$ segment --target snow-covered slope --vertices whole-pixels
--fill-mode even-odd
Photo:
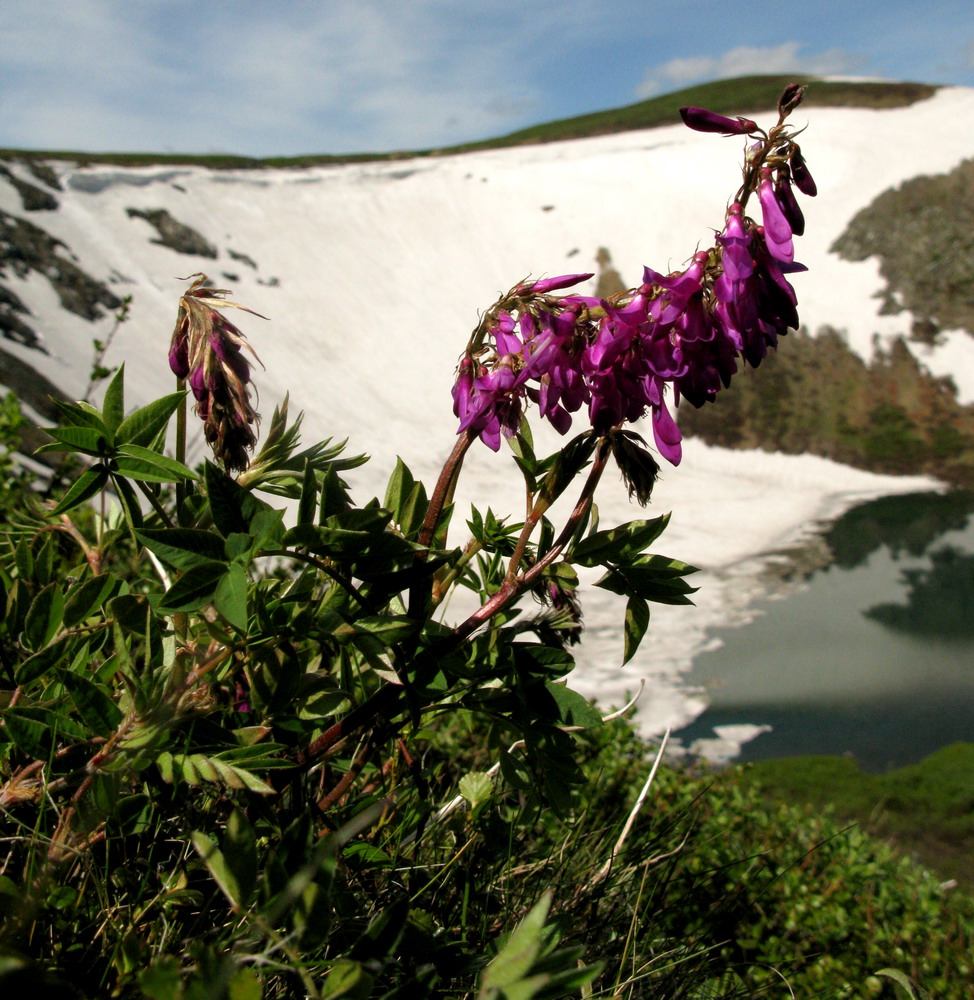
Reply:
[[[256,375],[265,414],[289,391],[294,405],[306,411],[306,435],[350,438],[350,448],[375,456],[352,480],[363,497],[380,492],[397,453],[423,478],[433,477],[455,433],[449,394],[456,361],[481,308],[523,277],[593,269],[596,250],[605,245],[626,281],[639,281],[643,263],[662,271],[679,266],[722,225],[724,206],[739,182],[740,140],[697,134],[677,126],[569,142],[444,157],[292,170],[214,171],[192,167],[121,168],[53,163],[62,184],[57,210],[29,213],[29,220],[62,241],[83,269],[132,301],[131,318],[121,329],[105,362],[125,362],[130,403],[172,389],[165,354],[184,276],[201,270],[271,322],[245,316],[239,321],[267,368]],[[704,567],[697,608],[662,608],[655,613],[652,638],[623,674],[619,669],[621,608],[599,592],[588,599],[589,632],[577,685],[611,703],[647,676],[643,718],[648,730],[685,721],[700,707],[679,681],[708,625],[740,617],[760,587],[753,557],[782,546],[859,498],[928,484],[867,474],[816,458],[719,451],[692,440],[679,469],[666,469],[652,506],[674,514],[659,550]],[[877,316],[881,283],[876,262],[849,263],[827,252],[855,213],[885,189],[919,173],[943,173],[974,154],[974,136],[956,123],[974,121],[974,89],[953,88],[906,108],[880,111],[808,108],[802,149],[820,187],[817,200],[803,200],[808,234],[797,242],[797,255],[811,270],[794,278],[802,321],[813,330],[825,323],[846,330],[852,347],[868,357],[875,333],[887,337],[908,331],[910,316]],[[10,279],[50,354],[2,341],[3,348],[26,360],[71,395],[83,392],[90,366],[92,337],[106,335],[110,318],[91,324],[62,309],[48,280],[34,272],[24,280]],[[517,511],[520,501],[508,457],[477,451],[461,493],[499,511]],[[153,226],[127,211],[164,209],[217,247],[217,259],[179,254],[156,242]],[[921,356],[935,373],[952,374],[966,400],[974,398],[974,340],[958,332],[936,354]],[[611,481],[600,496],[604,520],[635,516]],[[0,181],[0,209],[25,216],[15,188]],[[37,183],[16,163],[10,169]]]

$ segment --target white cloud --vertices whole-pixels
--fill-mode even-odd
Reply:
[[[91,150],[227,151],[261,155],[386,149],[451,143],[519,127],[530,110],[542,106],[540,90],[530,82],[530,46],[554,14],[546,6],[521,14],[516,0],[498,0],[457,8],[448,0],[417,0],[405,5],[382,0],[292,0],[284,7],[251,0],[145,0],[135,5],[108,0],[6,0],[0,7],[0,101],[4,108],[0,145]],[[493,43],[520,18],[525,31],[509,35],[502,50]]]
[[[790,41],[774,46],[738,46],[716,57],[699,57],[677,58],[648,70],[637,90],[637,97],[646,98],[667,90],[676,89],[698,82],[756,74],[769,74],[799,72],[816,75],[832,75],[850,72],[861,65],[861,58],[845,49],[833,48],[815,53],[803,54],[801,43]]]

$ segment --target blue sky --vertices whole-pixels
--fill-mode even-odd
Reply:
[[[934,0],[921,10],[917,0],[782,3],[778,0],[656,2],[649,0],[200,0],[1,0],[0,5],[0,147],[101,151],[224,152],[256,156],[427,148],[498,135],[538,122],[614,107],[704,80],[748,73],[797,71],[974,86],[974,14],[969,0]]]

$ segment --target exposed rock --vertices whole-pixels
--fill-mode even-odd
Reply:
[[[20,298],[13,291],[0,284],[0,333],[4,338],[44,353],[49,353],[44,346],[36,332],[21,319],[19,314],[28,315],[29,311]]]
[[[44,419],[54,421],[58,420],[58,411],[51,397],[65,399],[66,395],[61,389],[30,365],[14,355],[0,348],[0,382]]]
[[[34,159],[28,159],[24,161],[28,169],[36,178],[49,187],[59,191],[63,190],[60,180],[55,170],[47,164]]]
[[[195,230],[173,218],[166,209],[156,209],[142,210],[128,207],[127,214],[130,218],[140,218],[150,223],[159,232],[159,237],[150,241],[183,254],[213,258],[218,256],[217,249]]]
[[[27,182],[13,174],[7,167],[0,165],[0,173],[17,191],[20,196],[23,207],[26,211],[37,211],[56,210],[59,206],[58,200],[49,192]]]
[[[79,267],[59,253],[60,248],[67,250],[65,244],[34,224],[0,210],[0,276],[6,277],[9,268],[17,277],[24,278],[32,271],[43,274],[54,288],[64,308],[90,321],[98,320],[103,314],[102,307],[113,310],[119,307],[121,300],[103,283],[91,277]]]
[[[244,264],[256,270],[258,266],[256,262],[248,255],[244,253],[237,252],[233,250],[228,250],[228,253],[231,259]]]

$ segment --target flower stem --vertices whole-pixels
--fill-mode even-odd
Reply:
[[[610,452],[610,442],[608,437],[601,437],[598,442],[588,477],[572,512],[551,548],[531,566],[518,576],[508,575],[501,587],[485,604],[454,629],[444,652],[456,648],[461,641],[516,599],[527,588],[558,558],[569,543],[591,506],[596,488],[605,469]]]
[[[176,417],[176,429],[175,456],[176,460],[185,465],[186,451],[187,409],[187,403],[185,395],[177,408]],[[181,524],[181,511],[183,503],[186,498],[186,484],[181,480],[176,483],[176,521]],[[185,379],[177,377],[177,391],[185,393],[186,387]]]

